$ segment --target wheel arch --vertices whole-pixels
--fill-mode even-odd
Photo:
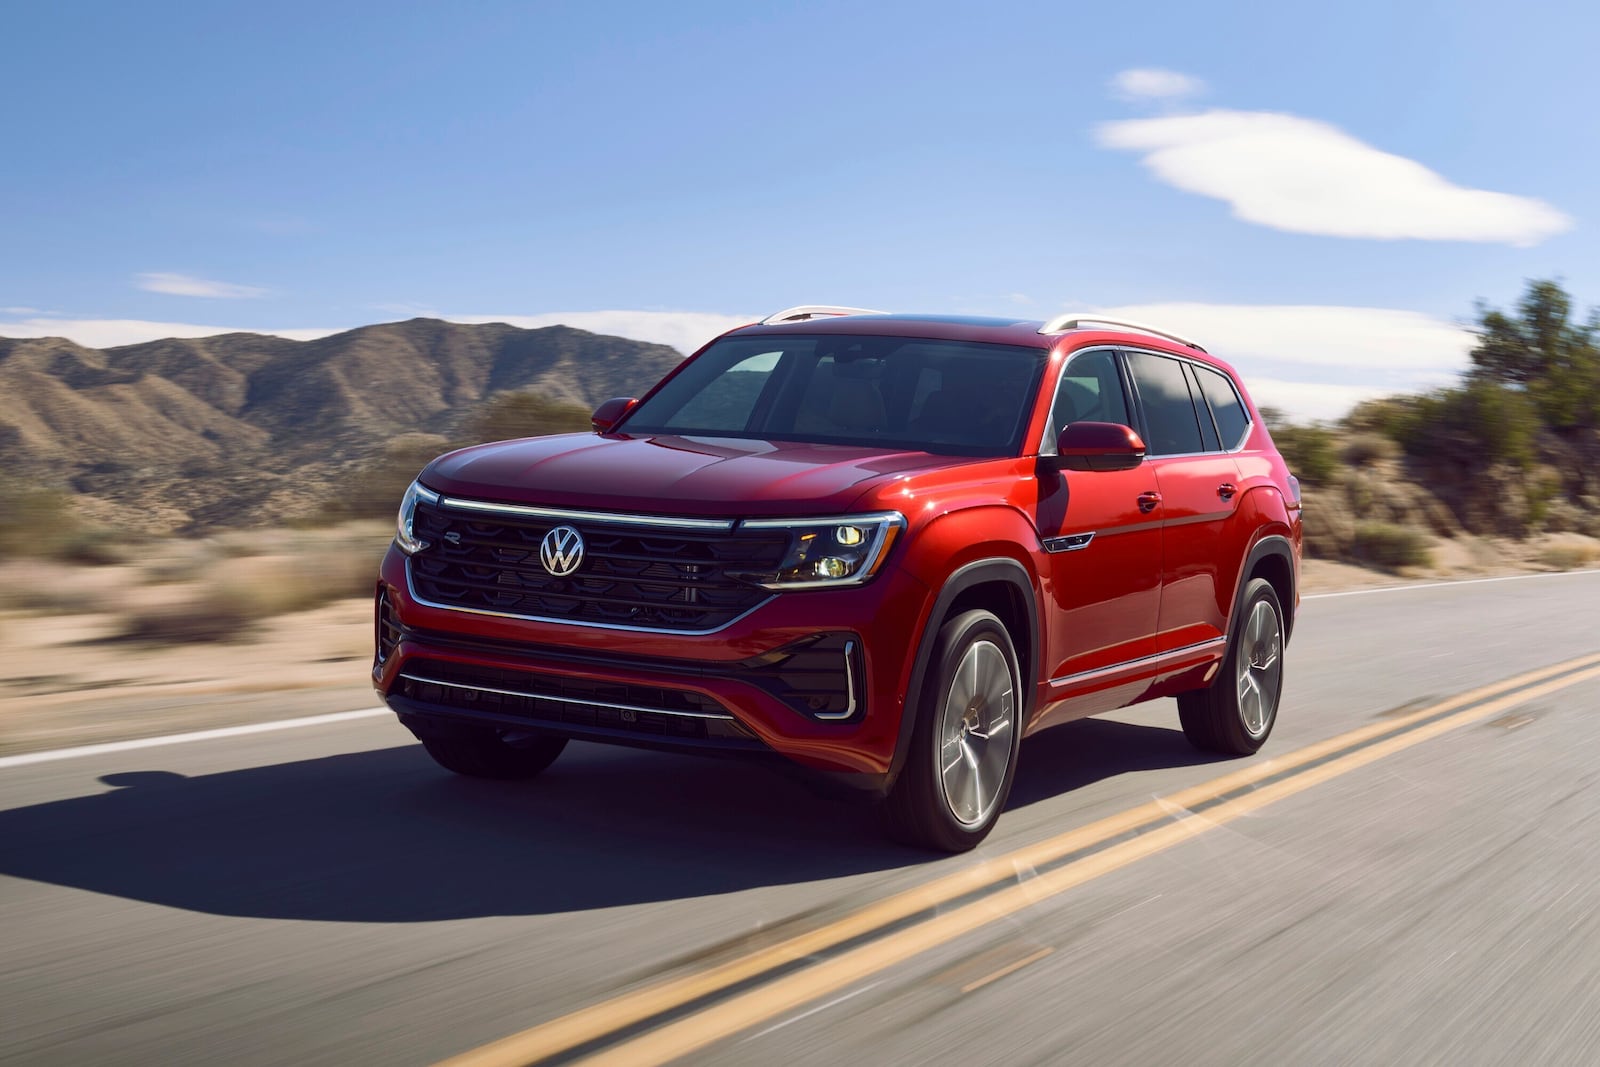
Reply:
[[[1244,562],[1235,592],[1233,614],[1237,615],[1243,591],[1253,577],[1264,578],[1271,584],[1277,596],[1284,615],[1284,639],[1286,643],[1292,634],[1298,606],[1293,546],[1287,536],[1279,534],[1270,534],[1261,538],[1253,545]],[[1230,634],[1233,629],[1230,619]]]
[[[944,621],[965,610],[981,608],[996,614],[1009,630],[1020,662],[1022,690],[1019,722],[1025,722],[1032,711],[1041,646],[1041,628],[1033,577],[1021,562],[1008,556],[974,560],[953,571],[940,588],[917,646],[909,679],[894,755],[883,787],[887,791],[903,769],[920,707],[920,696],[939,633]]]

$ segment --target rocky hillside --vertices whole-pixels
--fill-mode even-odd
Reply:
[[[465,325],[415,318],[406,322],[368,326],[307,343],[248,333],[158,341],[103,350],[86,348],[60,338],[18,340],[0,338],[0,460],[14,479],[73,489],[85,513],[151,532],[252,524],[305,516],[341,471],[379,451],[395,436],[416,431],[451,436],[496,392],[526,389],[589,408],[614,395],[638,395],[682,358],[671,348],[561,327],[527,330],[501,324]]]

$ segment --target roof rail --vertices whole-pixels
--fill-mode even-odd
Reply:
[[[860,308],[824,305],[801,305],[777,312],[761,320],[759,324],[768,325],[805,321],[818,317],[844,316],[866,314],[884,314],[884,312]]]
[[[1161,337],[1206,353],[1205,348],[1194,340],[1153,326],[1116,318],[1084,313],[1067,313],[1051,319],[1038,330],[1039,334],[1049,334],[1082,328],[1083,324],[1090,323],[1124,328]]]

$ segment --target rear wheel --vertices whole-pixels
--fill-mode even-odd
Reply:
[[[560,754],[568,742],[566,738],[553,736],[524,739],[514,745],[502,740],[498,734],[486,732],[479,735],[425,738],[422,742],[429,755],[441,766],[455,773],[470,777],[504,780],[530,779],[542,773]]]
[[[886,801],[886,814],[891,834],[906,843],[949,852],[970,850],[988,835],[1006,802],[1013,780],[1021,732],[1022,684],[1012,637],[998,618],[988,611],[972,609],[945,622],[939,632],[931,671],[914,712],[917,717],[907,762]]]
[[[1254,578],[1247,583],[1240,604],[1228,655],[1210,687],[1178,695],[1180,719],[1186,738],[1198,749],[1232,755],[1249,755],[1259,750],[1274,726],[1282,687],[1284,635],[1282,608],[1272,585],[1264,579]]]

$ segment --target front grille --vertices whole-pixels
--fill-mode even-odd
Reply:
[[[724,626],[770,597],[772,593],[734,575],[775,570],[785,554],[789,535],[782,530],[718,531],[631,528],[610,523],[503,514],[467,513],[424,502],[416,507],[414,531],[430,547],[409,558],[410,574],[416,594],[433,604],[530,618],[675,631],[710,631]],[[546,534],[559,524],[577,527],[584,541],[583,561],[570,577],[555,577],[541,563],[540,546]]]
[[[399,695],[424,704],[550,727],[568,726],[667,739],[756,743],[753,735],[738,723],[720,703],[699,693],[660,686],[616,683],[426,659],[408,660],[395,689]]]

